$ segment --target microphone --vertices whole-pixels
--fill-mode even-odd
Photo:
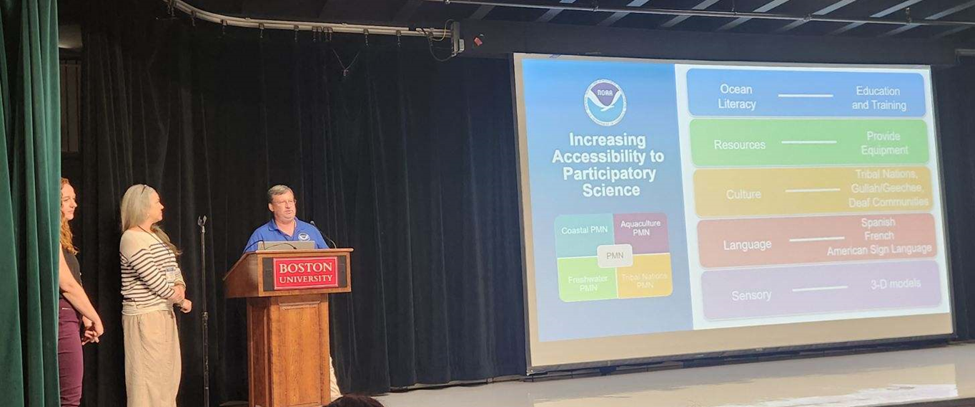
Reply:
[[[309,223],[313,226],[318,230],[329,245],[329,248],[337,248],[337,246],[335,242],[331,239],[323,232],[322,232],[320,228],[318,228],[313,219]]]
[[[263,248],[259,248],[258,250],[272,250],[279,246],[287,246],[297,251],[297,247],[287,241],[266,241],[262,239],[254,242],[246,247],[243,251],[243,253],[247,253],[247,250],[256,245],[260,245],[261,243],[265,244]]]
[[[250,248],[260,244],[261,243],[265,242],[264,241],[263,239],[260,239],[258,240],[244,248],[245,249],[241,251],[244,253],[247,253]]]
[[[273,241],[271,242],[265,242],[263,250],[273,250],[277,247],[282,246],[287,246],[294,250],[297,250],[297,247],[287,241]]]

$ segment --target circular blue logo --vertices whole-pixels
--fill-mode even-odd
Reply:
[[[303,241],[307,241],[311,238],[310,237],[307,233],[303,232],[300,232],[298,236],[299,240]]]
[[[589,85],[584,96],[584,103],[585,109],[589,117],[596,123],[602,126],[612,126],[618,124],[622,119],[625,114],[627,107],[626,97],[619,85],[612,81],[607,79],[599,79]]]

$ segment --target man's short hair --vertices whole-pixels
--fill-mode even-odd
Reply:
[[[273,203],[273,198],[276,196],[282,195],[285,193],[290,192],[294,194],[292,189],[288,186],[279,184],[271,187],[267,193],[268,203]]]

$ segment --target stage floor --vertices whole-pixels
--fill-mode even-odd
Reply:
[[[387,407],[638,407],[655,406],[734,407],[745,406],[779,407],[911,405],[928,401],[944,401],[930,405],[975,405],[975,344],[956,344],[945,347],[728,365],[530,382],[512,381],[473,386],[459,386],[436,389],[424,389],[386,395],[378,398]]]

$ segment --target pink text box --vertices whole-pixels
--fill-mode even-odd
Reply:
[[[707,268],[762,265],[812,263],[934,257],[937,253],[934,220],[931,214],[905,214],[900,215],[841,216],[821,217],[714,220],[703,221],[698,224],[698,231],[701,265]]]

